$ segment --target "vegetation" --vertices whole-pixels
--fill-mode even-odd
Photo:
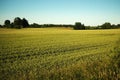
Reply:
[[[35,23],[32,24],[28,27],[33,28],[44,28],[57,27],[64,27],[68,28],[71,27],[71,28],[75,25],[71,25],[61,24],[40,24],[42,25]]]
[[[89,30],[90,30],[93,29],[91,30],[96,29],[116,29],[120,28],[120,24],[115,25],[115,24],[110,25],[112,24],[108,22],[105,22],[104,24],[92,27],[93,26],[86,26],[83,24],[80,23],[82,22],[75,22],[75,25],[67,24],[40,24],[42,25],[35,23],[29,25],[28,21],[24,18],[22,19],[18,17],[17,16],[14,20],[14,22],[10,23],[10,20],[5,20],[4,25],[5,26],[0,25],[0,28],[5,28],[3,27],[7,28],[5,27],[10,28],[19,28],[17,29],[26,28],[43,28],[58,27],[67,27],[68,28],[69,27],[74,29],[75,30],[86,30],[84,29]]]
[[[22,20],[22,24],[23,28],[25,28],[29,26],[29,25],[28,21],[24,18]]]
[[[4,25],[5,23],[5,27],[6,25],[9,29],[10,25],[10,20],[5,20]]]
[[[22,20],[18,17],[17,16],[14,20],[14,24],[16,28],[21,29],[23,27],[22,24]]]
[[[6,29],[2,28],[4,29],[0,29],[0,80],[119,80],[120,78],[120,64],[119,66],[120,60],[120,29],[94,30],[73,30],[70,28],[29,28],[17,30],[18,29]]]
[[[72,27],[76,30],[81,30],[85,29],[85,28],[84,24],[79,23],[81,22],[76,22],[74,27]]]
[[[5,20],[4,25],[5,28],[18,28],[19,29],[29,27],[29,25],[28,21],[24,18],[22,19],[18,17],[17,16],[14,20],[14,22],[10,23],[10,20]],[[0,26],[1,28],[3,27],[1,26]]]
[[[105,23],[102,25],[101,26],[102,29],[110,29],[111,28],[111,24],[106,22],[107,23]]]

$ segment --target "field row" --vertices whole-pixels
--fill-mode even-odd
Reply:
[[[119,58],[120,57],[116,56],[119,50],[119,43],[120,33],[119,29],[117,30],[79,30],[77,31],[69,29],[46,28],[37,29],[32,29],[27,28],[29,29],[23,29],[19,30],[13,29],[0,29],[0,75],[0,80],[48,80],[102,80],[100,79],[109,80],[116,80],[120,78],[119,75],[119,67],[116,65],[120,62],[117,62]]]

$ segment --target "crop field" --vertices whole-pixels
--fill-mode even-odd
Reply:
[[[28,28],[24,29],[0,29],[0,80],[119,80],[120,78],[120,59],[119,55],[120,51],[120,29],[92,30],[73,30],[69,28]]]

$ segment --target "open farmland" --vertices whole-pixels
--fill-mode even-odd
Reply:
[[[96,80],[100,79],[105,80],[116,80],[120,79],[120,74],[117,56],[120,51],[120,29],[99,30],[75,30],[64,28],[28,28],[24,29],[0,29],[0,80],[80,80],[78,79],[85,80],[91,80],[89,79]]]

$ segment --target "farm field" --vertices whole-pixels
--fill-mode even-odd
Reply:
[[[120,79],[120,65],[119,67],[120,60],[118,56],[120,51],[120,29],[92,30],[73,30],[69,28],[26,28],[24,29],[0,29],[0,80],[91,80],[116,80]]]

